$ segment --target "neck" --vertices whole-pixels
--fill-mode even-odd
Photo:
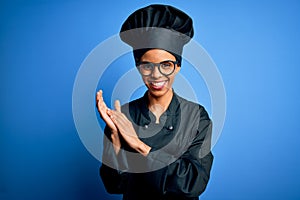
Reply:
[[[147,106],[150,108],[157,108],[157,106],[159,106],[161,111],[163,111],[164,112],[168,107],[172,99],[173,95],[173,90],[169,90],[167,93],[162,96],[159,97],[153,96],[148,92],[149,105]]]

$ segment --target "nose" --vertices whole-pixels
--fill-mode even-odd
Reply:
[[[159,70],[158,67],[159,66],[154,66],[151,76],[151,77],[156,78],[160,78],[162,75]]]

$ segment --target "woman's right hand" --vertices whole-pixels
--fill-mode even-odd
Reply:
[[[113,122],[110,118],[107,113],[109,110],[109,109],[106,105],[103,99],[103,91],[101,90],[97,92],[96,100],[97,104],[98,111],[101,117],[104,121],[106,124],[110,129],[112,133],[117,132],[117,128]]]
[[[111,132],[111,137],[113,145],[114,145],[115,151],[117,153],[119,152],[121,145],[118,130],[116,126],[108,114],[109,109],[110,110],[106,105],[103,98],[103,91],[101,90],[100,89],[97,93],[96,98],[97,108],[99,113],[101,117],[104,121],[110,130]],[[116,110],[121,112],[121,108],[120,103],[121,102],[117,101],[115,103],[115,108]]]

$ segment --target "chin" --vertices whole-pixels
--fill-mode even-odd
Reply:
[[[165,88],[161,90],[156,90],[150,89],[148,86],[148,92],[149,92],[151,96],[155,97],[159,98],[157,97],[162,97],[167,94],[171,91],[173,90],[171,89]]]

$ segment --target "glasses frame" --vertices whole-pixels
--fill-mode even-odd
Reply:
[[[162,75],[167,76],[171,75],[175,70],[176,66],[179,62],[177,61],[170,60],[166,60],[164,61],[163,61],[159,63],[154,63],[145,61],[139,62],[137,62],[136,66],[138,69],[141,75],[146,76],[150,76],[152,74],[155,67],[156,66],[157,66],[159,71]],[[166,74],[161,71],[161,68],[162,64],[166,63],[167,62],[171,62],[173,65],[174,66],[172,71],[170,73]],[[150,74],[146,75],[141,72],[140,65],[143,64],[150,64],[152,68]]]

